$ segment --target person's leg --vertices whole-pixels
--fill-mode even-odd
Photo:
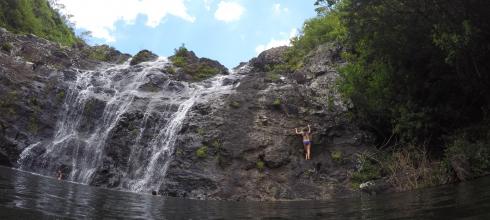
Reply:
[[[309,161],[311,158],[311,144],[308,144],[307,147],[307,157]]]

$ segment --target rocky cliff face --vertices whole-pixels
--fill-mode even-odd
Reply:
[[[16,162],[22,150],[33,143],[52,138],[58,117],[57,113],[61,110],[63,101],[65,97],[66,86],[65,81],[74,80],[78,68],[93,68],[99,64],[95,61],[87,58],[79,48],[64,48],[57,44],[29,35],[18,36],[10,33],[0,27],[0,113],[0,165],[17,166]]]
[[[197,83],[181,77],[188,66],[168,65],[150,71],[134,89],[135,96],[131,99],[131,103],[106,130],[96,126],[113,102],[99,98],[85,100],[76,129],[78,145],[90,150],[89,134],[108,132],[100,149],[92,149],[100,154],[101,162],[94,167],[93,176],[87,183],[106,187],[131,189],[129,180],[142,178],[140,171],[147,163],[133,163],[134,160],[148,161],[152,156],[151,146],[160,146],[154,137],[166,129],[176,129],[175,143],[165,157],[169,162],[152,172],[159,175],[165,175],[164,181],[158,187],[144,191],[158,190],[163,195],[198,199],[265,200],[323,199],[351,194],[350,173],[357,169],[356,153],[369,149],[370,137],[348,122],[345,112],[347,104],[340,97],[334,86],[338,74],[335,70],[335,65],[342,65],[339,55],[341,48],[335,45],[324,45],[309,55],[303,68],[293,73],[283,72],[269,72],[269,66],[283,63],[284,48],[271,49],[237,68],[232,75],[219,81],[225,88],[235,88],[230,92],[190,104],[183,120],[179,126],[170,126],[174,113],[181,110],[182,104],[166,104],[170,99],[183,100],[191,95],[182,93],[187,88],[201,87],[200,93],[192,93],[196,99],[215,93],[215,81]],[[29,147],[32,154],[45,156],[50,154],[49,146],[59,129],[59,122],[68,107],[66,99],[74,80],[78,79],[82,71],[93,70],[93,75],[107,74],[100,71],[102,67],[126,61],[130,57],[109,48],[88,47],[68,48],[31,36],[16,36],[0,28],[0,129],[0,165],[16,166],[20,156]],[[50,175],[60,168],[74,179],[77,168],[73,160],[84,155],[68,153],[73,151],[66,150],[57,158],[44,161],[57,161],[40,163],[35,161],[29,164],[37,172]],[[313,135],[312,160],[305,160],[301,138],[294,133],[294,128],[311,124]],[[134,63],[113,76],[112,80],[133,80],[145,67]],[[211,73],[228,73],[221,64],[201,57],[197,65]],[[100,97],[114,96],[114,92],[109,91],[94,78],[91,82]],[[76,150],[88,157],[94,153]],[[211,63],[212,68],[202,67],[203,63]],[[95,60],[102,53],[104,62]],[[155,163],[164,159],[156,158]],[[159,127],[160,122],[166,126]],[[171,71],[174,66],[177,72]]]
[[[239,82],[235,92],[218,102],[196,105],[190,112],[177,140],[174,158],[168,170],[166,181],[161,187],[161,194],[173,196],[206,199],[294,200],[299,199],[325,199],[335,196],[344,196],[353,192],[350,181],[350,175],[356,168],[356,153],[367,150],[370,142],[369,135],[362,132],[348,121],[345,114],[346,104],[341,99],[334,85],[338,74],[335,70],[335,65],[342,65],[339,55],[341,48],[335,45],[324,45],[309,56],[305,67],[294,73],[277,73],[265,72],[267,66],[284,62],[281,58],[285,48],[278,48],[263,52],[257,57],[234,70],[244,77]],[[304,126],[311,124],[313,132],[312,160],[305,160],[301,137],[295,134],[294,128]]]

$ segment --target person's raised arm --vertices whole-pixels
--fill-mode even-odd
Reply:
[[[296,135],[297,134],[303,134],[299,132],[298,132],[297,128],[295,128]]]
[[[311,133],[311,128],[309,124],[308,125],[308,133]]]

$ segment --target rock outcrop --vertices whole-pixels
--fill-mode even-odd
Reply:
[[[153,61],[157,59],[158,57],[158,56],[150,51],[146,50],[141,50],[143,51],[138,52],[133,58],[130,63],[130,65],[136,65],[143,62]]]
[[[336,45],[323,45],[309,55],[303,68],[294,72],[270,72],[271,66],[284,64],[284,47],[267,50],[247,63],[243,63],[233,71],[240,76],[223,80],[223,85],[236,85],[235,91],[208,102],[198,102],[190,109],[178,133],[164,181],[158,190],[162,195],[199,199],[247,200],[300,200],[325,199],[336,196],[347,196],[355,192],[351,187],[350,175],[357,167],[356,153],[370,149],[370,135],[361,131],[349,121],[346,115],[347,103],[341,98],[334,85],[338,75],[334,67],[343,64],[339,55],[342,48]],[[69,48],[29,35],[15,35],[0,29],[0,165],[15,166],[22,152],[30,146],[36,155],[42,155],[45,150],[35,147],[53,139],[61,112],[68,107],[63,105],[69,83],[76,80],[80,70],[93,70],[104,67],[108,62],[119,63],[126,61],[129,56],[107,48],[79,47]],[[100,166],[96,170],[90,184],[113,188],[125,188],[121,180],[132,170],[140,169],[127,163],[133,156],[131,151],[144,120],[148,129],[137,141],[148,142],[153,140],[152,132],[156,132],[155,121],[163,121],[167,118],[157,118],[153,113],[145,116],[144,106],[149,106],[149,97],[135,97],[131,106],[109,132],[104,147]],[[184,81],[192,83],[219,74],[228,74],[228,70],[216,61],[205,58],[199,58],[190,50],[169,58],[173,63],[147,74],[148,79],[135,90],[150,94],[168,92],[177,94],[184,90]],[[100,121],[107,103],[100,99],[87,100],[81,115],[83,119],[76,129],[82,134],[94,131],[95,122]],[[305,160],[301,138],[293,132],[295,127],[303,127],[311,123],[313,135],[312,160]],[[149,51],[132,59],[133,65],[120,71],[141,71],[144,65],[139,63],[158,59]],[[70,173],[69,165],[73,155],[68,153],[57,159],[60,164],[34,164],[35,166],[66,167],[65,172]],[[160,106],[154,103],[155,111],[169,109],[176,111],[177,105]],[[113,80],[127,80],[124,74],[117,74]],[[101,94],[111,94],[111,91],[94,91]],[[161,98],[171,100],[171,96]]]
[[[204,80],[216,75],[225,74],[223,75],[229,74],[228,69],[217,61],[206,58],[201,58],[197,57],[193,51],[189,51],[185,48],[181,46],[174,55],[169,57],[173,64],[172,66],[167,69],[167,71],[172,72],[176,75],[179,80],[191,82],[200,81]]]

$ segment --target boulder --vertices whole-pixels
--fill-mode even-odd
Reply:
[[[262,52],[257,56],[259,57],[254,58],[249,62],[253,67],[253,71],[255,72],[266,71],[270,71],[273,66],[280,64],[284,64],[286,61],[284,55],[288,48],[287,46],[282,46],[280,47],[276,47]]]

